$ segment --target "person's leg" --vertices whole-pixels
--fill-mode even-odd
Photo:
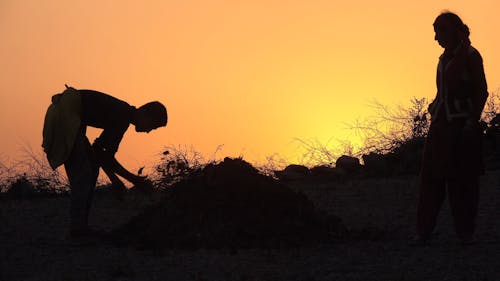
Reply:
[[[455,228],[458,238],[464,241],[468,241],[472,239],[475,229],[475,223],[478,210],[479,192],[479,178],[475,176],[459,178],[450,181],[448,191],[449,200],[454,222]]]
[[[85,142],[86,142],[85,146],[87,150],[87,154],[89,158],[90,170],[91,174],[90,181],[91,184],[89,185],[90,189],[88,193],[87,202],[86,215],[87,219],[89,216],[92,203],[98,176],[99,174],[99,164],[98,166],[97,161],[95,158],[92,150],[91,145],[87,137],[85,137]]]
[[[84,134],[77,138],[70,157],[66,162],[64,166],[69,180],[71,189],[70,214],[70,221],[71,233],[77,235],[80,233],[85,233],[88,229],[88,218],[92,197],[96,183],[97,175],[96,170],[98,167],[93,159],[89,142]]]
[[[429,239],[436,225],[436,221],[443,202],[445,198],[446,182],[444,179],[421,179],[419,190],[419,198],[417,208],[417,222],[416,229],[419,239],[425,240]]]
[[[420,239],[427,240],[429,239],[436,225],[437,218],[446,195],[446,176],[450,153],[450,139],[452,139],[450,127],[448,123],[445,119],[441,118],[431,123],[424,147],[423,155],[421,165],[419,189],[419,195],[417,209],[417,216],[416,231]]]

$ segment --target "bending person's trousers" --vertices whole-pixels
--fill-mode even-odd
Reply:
[[[78,231],[88,229],[88,218],[99,171],[99,167],[93,156],[92,149],[88,139],[85,135],[85,131],[83,128],[82,131],[77,138],[70,156],[64,165],[67,174],[71,189],[70,212],[70,222],[71,231]]]
[[[475,222],[478,210],[479,192],[479,176],[469,176],[467,177],[459,177],[455,179],[421,179],[419,199],[417,209],[417,234],[424,238],[429,238],[435,228],[438,215],[447,193],[457,235],[461,239],[469,239],[473,236],[476,224]]]

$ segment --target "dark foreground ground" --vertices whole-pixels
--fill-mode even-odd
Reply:
[[[15,280],[301,280],[305,281],[322,280],[468,280],[495,281],[500,280],[500,189],[498,183],[500,171],[492,171],[483,176],[477,234],[477,243],[462,247],[455,238],[449,208],[446,204],[441,213],[436,237],[430,246],[416,247],[409,245],[409,237],[413,234],[416,196],[416,177],[356,180],[343,183],[291,183],[292,188],[303,190],[317,207],[339,216],[353,233],[352,238],[331,244],[318,244],[301,248],[262,250],[147,250],[134,247],[119,247],[103,242],[85,245],[74,243],[66,238],[67,232],[69,198],[63,197],[0,200],[0,281]],[[126,222],[154,200],[143,195],[129,194],[125,202],[116,201],[109,194],[98,193],[94,201],[91,223],[95,227],[110,230]]]

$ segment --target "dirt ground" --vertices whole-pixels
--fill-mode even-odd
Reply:
[[[448,205],[443,205],[436,236],[430,246],[416,247],[409,244],[409,237],[413,235],[416,200],[416,176],[394,178],[354,180],[341,183],[335,182],[312,182],[290,183],[291,187],[305,193],[317,207],[339,216],[354,234],[352,238],[329,244],[318,244],[301,248],[233,250],[149,250],[132,247],[120,247],[104,242],[85,244],[74,243],[67,238],[69,197],[61,197],[22,199],[4,199],[0,201],[0,281],[21,280],[242,280],[298,280],[305,281],[328,280],[466,280],[497,281],[500,277],[500,171],[491,171],[482,177],[480,209],[475,245],[461,246],[456,239]],[[110,230],[128,221],[145,207],[158,199],[139,194],[129,194],[124,203],[117,201],[109,194],[98,193],[94,201],[91,217],[92,226],[106,230]]]

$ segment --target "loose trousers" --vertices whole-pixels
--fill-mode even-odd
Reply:
[[[447,193],[454,222],[455,229],[457,236],[461,239],[471,239],[474,232],[476,224],[475,222],[478,210],[479,192],[479,176],[467,176],[450,179],[422,179],[420,185],[420,191],[417,209],[417,234],[424,238],[429,238],[433,231],[436,225],[436,220]]]
[[[91,205],[99,171],[99,167],[93,155],[91,146],[89,141],[85,134],[85,128],[82,128],[76,140],[70,156],[64,165],[71,189],[70,202],[70,226],[72,231],[85,230],[88,226],[88,219]]]

